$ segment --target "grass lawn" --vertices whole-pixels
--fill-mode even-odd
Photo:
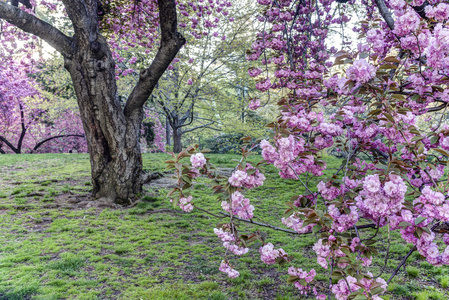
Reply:
[[[231,261],[241,275],[235,279],[229,279],[218,268],[225,251],[213,230],[215,225],[224,221],[196,210],[188,214],[174,209],[166,197],[168,189],[146,186],[142,202],[131,208],[120,209],[80,207],[78,199],[91,191],[89,159],[87,154],[35,154],[31,155],[0,155],[0,299],[240,299],[308,299],[286,282],[288,266],[267,266],[260,261],[257,244],[252,245],[249,253]],[[449,267],[432,267],[415,252],[390,285],[383,299],[438,299],[449,300]],[[303,192],[297,181],[279,179],[276,169],[270,166],[265,168],[267,180],[263,186],[246,194],[256,208],[255,215],[276,226],[283,226],[280,220],[290,198]],[[318,266],[312,247],[318,238],[312,235],[294,236],[241,222],[240,232],[259,230],[268,233],[268,239],[276,248],[281,247],[293,257],[292,264],[305,270],[316,268],[319,288],[328,285],[327,271]],[[195,204],[216,213],[220,212],[220,204],[211,193],[208,179],[200,178],[193,190]],[[411,247],[399,239],[398,232],[391,232],[390,262],[381,278],[387,279]],[[164,162],[169,156],[165,154],[144,154],[144,169],[164,172]],[[207,155],[220,167],[233,168],[233,155],[213,155]],[[379,233],[379,248],[384,255],[387,244],[388,234],[385,227]],[[378,275],[385,259],[382,255],[374,260],[373,274]],[[337,168],[341,164],[337,158],[327,158],[329,168]],[[315,187],[321,178],[308,178]],[[258,162],[261,156],[253,156],[250,161]],[[367,229],[362,234],[373,234],[373,229]]]

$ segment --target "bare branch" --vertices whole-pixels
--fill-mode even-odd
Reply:
[[[0,0],[0,18],[16,26],[24,31],[32,34],[44,40],[65,57],[72,58],[73,48],[73,40],[51,25],[20,9],[4,2]]]
[[[220,129],[210,128],[207,126],[209,126],[216,122],[214,121],[211,122],[203,125],[201,125],[185,130],[183,130],[183,133],[191,132],[192,131],[202,128],[208,127],[210,129],[211,129],[215,130],[220,131]]]
[[[446,108],[448,104],[447,103],[434,107],[428,109],[427,112],[434,112],[442,110]]]
[[[407,260],[414,251],[418,249],[415,247],[413,247],[408,253],[403,260],[398,266],[393,273],[389,279],[388,279],[387,283],[388,285],[395,276],[401,267],[405,264]]]
[[[69,134],[65,135],[60,135],[51,137],[43,140],[36,144],[32,151],[32,153],[34,152],[44,144],[49,141],[50,141],[54,139],[65,137],[77,137],[82,138],[86,137],[84,135],[74,134]]]
[[[0,141],[2,141],[13,151],[18,154],[19,153],[17,148],[12,145],[5,137],[1,136],[0,137]]]

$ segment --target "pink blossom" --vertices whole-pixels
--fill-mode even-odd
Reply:
[[[272,85],[270,79],[271,78],[268,78],[256,84],[256,88],[262,92],[264,92],[270,89],[271,85]]]
[[[286,257],[287,254],[285,252],[282,248],[276,249],[274,249],[274,245],[270,243],[268,243],[260,248],[259,251],[261,255],[261,260],[267,264],[274,264],[276,259],[282,257]]]
[[[254,110],[258,109],[261,105],[260,100],[258,99],[253,99],[249,104],[249,109]]]
[[[232,234],[230,232],[224,231],[220,228],[221,229],[214,228],[214,232],[217,236],[221,238],[223,245],[226,249],[230,251],[234,254],[240,256],[246,254],[249,250],[249,249],[245,247],[241,247],[235,243],[239,242],[238,238],[237,238]]]
[[[250,205],[250,202],[248,198],[244,198],[243,194],[241,194],[238,190],[231,195],[231,199],[230,203],[226,201],[222,201],[221,205],[223,209],[229,213],[231,213],[231,205],[232,207],[232,214],[236,215],[241,218],[244,219],[252,219],[253,217],[254,206]]]
[[[230,278],[237,278],[240,274],[239,272],[234,269],[231,268],[228,263],[227,263],[223,260],[219,268],[220,271],[225,273],[229,275],[227,276]]]
[[[408,9],[405,14],[404,14],[398,18],[395,22],[395,24],[394,33],[400,36],[403,36],[415,31],[418,28],[420,21],[418,14],[412,9]]]
[[[363,59],[359,59],[359,60],[354,61],[353,65],[347,69],[346,73],[348,78],[348,79],[353,80],[359,83],[363,84],[367,82],[373,78],[375,76],[376,72],[376,68],[370,64],[368,63]]]
[[[187,198],[184,197],[180,198],[179,203],[180,208],[184,211],[187,212],[191,212],[193,210],[193,206],[190,202],[192,201],[192,196],[188,196]]]
[[[199,153],[192,155],[190,158],[191,163],[194,168],[200,169],[204,167],[206,163],[206,159],[202,153]]]

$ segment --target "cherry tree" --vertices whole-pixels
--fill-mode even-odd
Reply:
[[[0,153],[6,153],[65,152],[72,151],[83,152],[87,150],[80,118],[78,114],[69,109],[58,111],[57,116],[50,117],[47,97],[43,97],[38,83],[28,76],[30,72],[27,68],[27,63],[23,61],[18,63],[2,54],[2,66],[0,70]]]
[[[350,20],[349,11],[354,0],[345,5],[330,1],[257,0],[263,8],[258,18],[264,25],[247,56],[248,60],[259,61],[260,67],[248,70],[256,81],[256,86],[261,92],[284,91],[278,103],[280,114],[276,122],[268,125],[275,131],[274,138],[243,149],[242,158],[229,178],[217,176],[207,158],[194,146],[174,156],[167,166],[177,173],[179,185],[169,194],[173,203],[185,211],[200,209],[188,192],[193,180],[202,174],[215,180],[214,193],[219,195],[222,208],[229,217],[229,222],[214,230],[227,251],[219,269],[233,279],[240,274],[232,265],[231,255],[241,256],[249,251],[248,243],[258,239],[264,243],[259,250],[261,260],[267,264],[290,264],[289,254],[271,243],[261,233],[242,234],[235,225],[236,220],[298,235],[316,234],[317,240],[314,246],[318,264],[329,272],[329,286],[322,291],[313,286],[316,270],[302,270],[300,266],[290,265],[288,281],[296,286],[301,293],[312,293],[318,299],[331,299],[331,293],[338,299],[379,299],[391,281],[415,250],[434,266],[449,265],[449,185],[444,175],[449,156],[449,125],[445,123],[448,103],[449,35],[449,5],[445,2],[418,0],[362,1],[365,16],[354,29],[360,38],[352,42],[342,36],[342,49],[337,49],[331,41],[330,29],[343,28]],[[288,204],[282,220],[285,228],[254,220],[258,212],[244,192],[262,185],[265,179],[258,166],[263,164],[271,164],[278,168],[280,177],[297,180],[303,189]],[[378,232],[380,231],[398,231],[405,242],[411,244],[411,249],[387,280],[372,272],[373,256],[383,255],[386,263],[389,259],[389,249],[379,254]],[[327,167],[322,155],[328,149],[336,149],[346,154],[341,165],[332,175],[313,187],[308,179],[312,176],[322,176]],[[262,149],[263,161],[256,167],[245,161],[256,146]],[[381,269],[381,275],[387,268],[386,264]],[[257,110],[258,103],[250,103]],[[324,110],[332,112],[325,116]]]
[[[94,197],[121,204],[128,204],[142,192],[142,185],[146,177],[143,173],[139,143],[141,130],[140,126],[144,116],[143,107],[161,76],[168,67],[185,42],[185,38],[178,32],[177,6],[175,0],[109,1],[85,0],[65,1],[31,1],[32,9],[19,5],[11,5],[4,1],[0,1],[0,18],[28,33],[44,40],[64,57],[64,66],[70,74],[76,94],[90,155],[93,190]],[[131,44],[133,46],[146,47],[150,54],[152,48],[158,48],[151,62],[140,71],[139,79],[126,101],[123,108],[119,102],[116,81],[118,76],[115,61],[120,59],[115,50]],[[226,15],[226,8],[231,3],[224,1],[216,1],[212,3],[178,3],[179,10],[186,16],[188,23],[179,24],[191,30],[189,34],[200,37],[202,33],[197,30],[198,26],[211,26],[208,22],[200,19],[210,11],[216,10]],[[44,13],[58,12],[70,20],[72,28],[65,33],[54,26],[36,17],[33,10],[40,7]],[[118,41],[125,41],[127,45],[122,45]]]

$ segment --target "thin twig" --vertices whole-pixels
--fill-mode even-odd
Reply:
[[[361,242],[368,240],[370,240],[377,236],[378,232],[379,232],[380,224],[380,217],[379,217],[376,231],[374,235],[366,239],[361,240]]]
[[[295,231],[290,230],[278,227],[275,226],[267,223],[262,223],[250,220],[244,219],[234,216],[233,218],[237,220],[238,220],[249,223],[265,227],[280,231],[282,231],[293,234],[302,234]],[[228,217],[230,216],[230,215],[226,213],[220,212],[222,214]],[[304,234],[308,234],[313,232],[306,232],[308,233],[302,233]]]
[[[217,215],[208,211],[197,206],[194,205],[192,206],[199,210],[211,215],[218,218],[224,218],[224,216]]]
[[[416,246],[414,247],[413,247],[405,257],[401,263],[395,270],[392,274],[390,278],[388,279],[387,284],[389,284],[393,278],[397,275],[397,273],[402,266],[406,263],[406,261],[415,250],[417,250]]]
[[[293,234],[301,235],[308,234],[312,234],[312,232],[298,233],[298,232],[282,228],[266,223],[257,222],[252,220],[244,219],[234,216],[233,218],[244,222],[261,226],[269,228],[276,230],[285,232]],[[368,225],[364,225],[356,226],[357,229],[372,228],[376,228],[376,224],[366,224]],[[222,214],[228,217],[230,216],[230,215],[226,213],[220,212]],[[317,233],[322,232],[321,230]]]

